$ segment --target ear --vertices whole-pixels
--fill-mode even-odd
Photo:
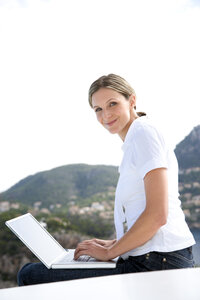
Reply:
[[[133,94],[131,94],[129,98],[130,107],[135,109],[136,105],[136,96]]]

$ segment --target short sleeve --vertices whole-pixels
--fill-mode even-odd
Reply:
[[[136,128],[135,132],[133,136],[132,144],[133,156],[134,163],[138,171],[141,178],[144,178],[147,173],[152,170],[158,168],[168,168],[167,159],[167,155],[166,146],[163,137],[156,128],[150,125],[144,125]]]

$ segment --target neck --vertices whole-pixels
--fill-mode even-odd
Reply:
[[[136,116],[132,117],[130,121],[126,126],[123,131],[118,134],[119,136],[122,140],[124,142],[126,135],[132,123],[138,118],[140,117],[138,115],[134,115]]]

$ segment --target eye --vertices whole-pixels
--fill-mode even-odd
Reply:
[[[96,113],[102,110],[99,106],[98,108],[95,109],[95,111]]]
[[[110,104],[110,108],[111,107],[116,105],[118,103],[116,102],[110,102],[109,106]]]

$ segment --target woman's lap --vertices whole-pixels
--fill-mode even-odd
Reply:
[[[70,280],[93,277],[104,276],[119,274],[123,274],[123,265],[119,263],[116,268],[110,269],[54,269],[49,269],[44,265],[41,263],[29,263],[25,265],[24,265],[18,274],[18,284],[19,286],[24,285],[44,283],[50,282],[54,282],[66,280]]]
[[[31,263],[27,264],[19,271],[18,276],[18,283],[20,286],[23,285],[35,284],[68,280],[112,275],[131,273],[148,271],[161,270],[194,267],[193,259],[191,247],[173,252],[164,253],[160,252],[151,252],[140,256],[130,257],[126,260],[120,259],[118,260],[116,268],[112,269],[48,269],[41,263]]]

